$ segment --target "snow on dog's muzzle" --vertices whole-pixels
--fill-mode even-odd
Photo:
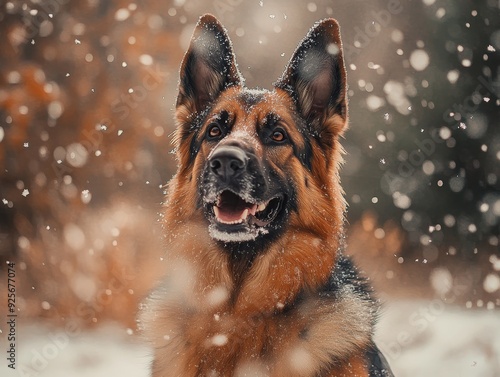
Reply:
[[[260,235],[269,233],[268,229],[283,208],[284,196],[278,192],[269,192],[263,170],[254,154],[235,144],[217,146],[207,159],[202,184],[202,193],[206,216],[210,223],[209,230],[212,237],[218,240],[226,242],[233,242],[252,241]]]

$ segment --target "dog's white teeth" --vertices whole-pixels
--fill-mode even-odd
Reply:
[[[254,216],[255,216],[255,215],[258,210],[258,206],[255,204],[249,209],[249,213]]]
[[[260,212],[266,209],[267,205],[267,203],[261,203],[263,204],[259,204],[257,208],[256,212]]]

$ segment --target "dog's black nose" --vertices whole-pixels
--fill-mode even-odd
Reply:
[[[210,158],[209,165],[212,172],[222,181],[227,183],[232,179],[237,177],[246,170],[248,157],[244,150],[238,147],[232,146],[220,146],[215,150]]]

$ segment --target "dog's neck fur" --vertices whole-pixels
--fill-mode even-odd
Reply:
[[[355,351],[366,346],[370,341],[375,313],[373,305],[354,294],[348,284],[338,290],[330,292],[332,301],[319,299],[318,291],[327,290],[324,283],[316,288],[308,285],[307,271],[284,271],[280,269],[287,265],[285,254],[276,249],[255,257],[252,262],[242,256],[236,259],[227,254],[216,253],[216,245],[207,238],[206,247],[201,250],[191,250],[188,241],[190,232],[197,233],[200,229],[194,228],[189,231],[181,226],[174,232],[178,235],[170,245],[170,270],[161,287],[147,302],[148,307],[142,320],[149,325],[149,337],[155,340],[155,348],[167,348],[166,358],[154,361],[157,369],[173,371],[164,376],[198,375],[199,371],[226,370],[228,365],[244,368],[248,363],[258,363],[253,367],[275,370],[274,376],[300,375],[313,376],[336,360],[348,359]],[[311,371],[296,372],[302,367],[289,361],[301,353],[308,355],[307,368]],[[292,255],[302,247],[295,241],[280,244]],[[259,354],[269,347],[274,347],[273,357],[263,360],[251,356]],[[308,240],[313,247],[325,247],[324,252],[334,254],[333,250],[316,240]],[[203,359],[199,359],[199,347],[205,347]],[[239,269],[237,281],[234,274],[233,268]],[[268,339],[263,343],[258,343],[256,339]],[[289,279],[289,285],[282,282]]]

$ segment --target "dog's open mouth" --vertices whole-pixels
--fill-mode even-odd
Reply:
[[[263,227],[271,223],[276,217],[280,209],[282,200],[278,197],[272,199],[262,203],[249,203],[233,192],[226,190],[219,195],[213,206],[214,213],[216,221],[222,224],[230,225],[234,225],[246,223]]]
[[[225,190],[218,195],[216,201],[210,204],[212,211],[212,235],[216,238],[225,241],[247,241],[255,238],[260,234],[264,234],[268,232],[264,229],[273,222],[281,211],[283,201],[282,197],[277,196],[265,201],[259,202],[249,198],[245,199],[229,190]],[[246,201],[251,199],[252,202]]]

